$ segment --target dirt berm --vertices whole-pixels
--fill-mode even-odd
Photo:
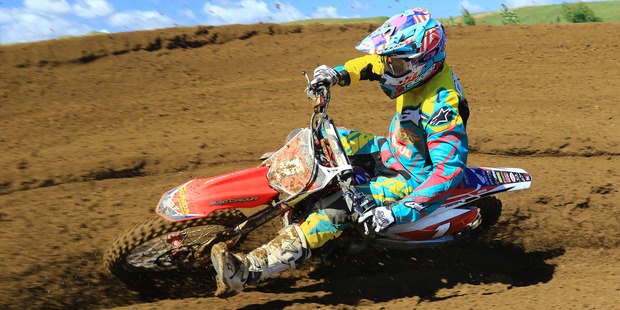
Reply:
[[[533,175],[532,189],[500,195],[505,207],[499,222],[487,237],[467,247],[414,251],[369,251],[365,257],[333,257],[331,266],[321,264],[317,256],[296,270],[250,288],[242,294],[224,301],[201,292],[161,295],[132,291],[102,268],[102,254],[117,235],[154,214],[154,207],[162,193],[192,178],[206,177],[255,166],[261,153],[278,149],[289,130],[309,125],[312,106],[302,93],[306,82],[301,73],[324,63],[334,67],[363,54],[354,48],[377,24],[286,26],[268,24],[186,28],[92,36],[0,47],[0,293],[1,309],[100,309],[107,308],[142,309],[276,309],[280,308],[387,309],[617,309],[620,302],[620,140],[619,129],[620,58],[619,23],[592,23],[525,26],[447,27],[447,56],[469,98],[471,113],[468,129],[470,145],[469,166],[521,167]],[[396,103],[388,99],[374,82],[361,83],[353,87],[333,89],[330,116],[343,126],[385,135]]]

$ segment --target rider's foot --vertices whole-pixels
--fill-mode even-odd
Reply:
[[[262,246],[247,254],[231,254],[228,250],[226,243],[219,243],[213,246],[211,250],[211,260],[214,268],[217,273],[217,288],[215,296],[222,298],[230,297],[238,294],[243,291],[244,287],[249,284],[253,284],[270,277],[282,271],[294,269],[297,263],[310,255],[306,239],[301,228],[295,225],[291,225],[282,231],[279,236]]]
[[[248,279],[249,271],[249,265],[246,258],[240,259],[229,252],[226,243],[222,242],[213,246],[211,253],[211,260],[217,273],[216,281],[217,283],[217,289],[215,293],[215,297],[226,298],[231,297],[236,295],[243,291],[245,285]]]

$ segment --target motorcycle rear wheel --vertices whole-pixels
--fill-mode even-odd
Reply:
[[[478,209],[482,217],[482,221],[479,227],[483,230],[487,230],[499,220],[501,214],[502,208],[502,203],[500,199],[495,196],[488,196],[470,203],[470,205]]]
[[[215,243],[223,241],[221,237],[247,218],[239,210],[222,210],[213,213],[207,217],[177,222],[170,222],[158,216],[153,217],[135,226],[116,239],[107,250],[104,256],[104,267],[112,273],[123,280],[134,279],[146,276],[157,277],[174,273],[187,275],[196,272],[211,272],[210,261],[210,249]],[[200,250],[200,256],[195,254]]]
[[[477,208],[480,214],[481,220],[480,224],[470,230],[463,230],[455,234],[455,239],[459,242],[464,242],[473,241],[479,238],[491,229],[492,226],[497,223],[501,215],[502,207],[502,203],[500,199],[495,196],[488,196],[472,202],[468,205]]]

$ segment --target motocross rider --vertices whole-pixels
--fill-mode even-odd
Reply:
[[[332,199],[328,206],[320,206],[303,221],[287,227],[275,239],[246,255],[229,253],[225,243],[219,243],[212,248],[211,259],[218,275],[216,296],[225,297],[236,295],[248,284],[252,284],[285,270],[293,269],[300,261],[310,256],[310,251],[339,236],[351,221],[365,222],[378,233],[394,224],[413,222],[431,213],[442,204],[463,177],[468,153],[468,142],[465,129],[469,111],[461,85],[449,65],[445,61],[445,34],[443,26],[431,17],[428,11],[416,7],[392,17],[358,44],[356,48],[369,54],[346,62],[343,66],[331,68],[323,64],[315,69],[312,85],[324,84],[345,86],[357,84],[361,80],[378,81],[385,94],[396,101],[396,113],[391,123],[387,138],[353,130],[337,128],[348,156],[375,159],[376,165],[367,168],[356,188],[365,194],[370,205],[361,216],[351,215],[343,199]]]

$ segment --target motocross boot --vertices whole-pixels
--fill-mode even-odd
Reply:
[[[246,285],[253,284],[270,277],[285,270],[291,270],[295,268],[296,263],[310,256],[310,252],[308,248],[306,239],[300,228],[296,224],[288,227],[274,239],[268,243],[254,250],[247,255],[241,254],[231,254],[228,250],[226,244],[222,242],[214,245],[211,251],[211,260],[217,274],[216,280],[217,284],[217,289],[214,295],[221,298],[226,298],[236,295],[242,291]]]

